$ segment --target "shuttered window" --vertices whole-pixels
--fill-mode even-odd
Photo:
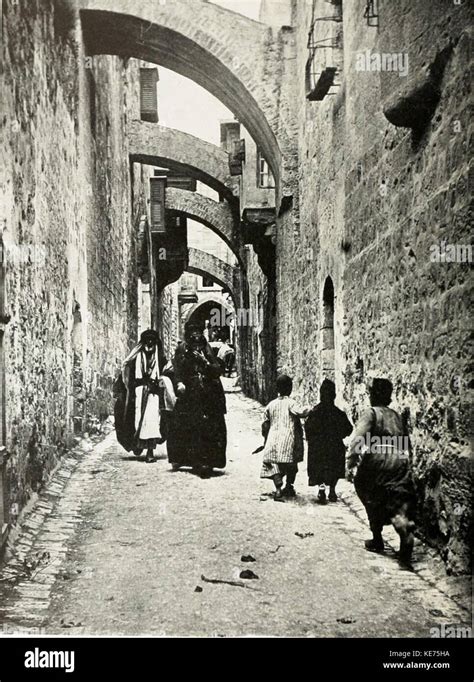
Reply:
[[[154,123],[157,123],[159,119],[158,114],[157,87],[157,83],[159,79],[158,74],[158,70],[155,68],[140,68],[140,96],[141,120]]]
[[[152,233],[166,233],[165,212],[165,200],[166,178],[162,177],[158,177],[156,178],[150,178],[150,203],[151,201],[150,217],[151,229]]]
[[[232,141],[232,150],[229,156],[229,168],[231,176],[242,175],[242,163],[245,162],[246,154],[245,140],[242,139]]]

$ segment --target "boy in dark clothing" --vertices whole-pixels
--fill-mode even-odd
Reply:
[[[345,477],[345,447],[343,441],[352,431],[352,426],[345,413],[333,404],[336,396],[335,385],[332,381],[325,379],[320,388],[320,403],[312,409],[307,418],[305,425],[305,431],[308,444],[308,468],[309,486],[319,485],[318,498],[319,503],[326,503],[326,485],[329,485],[329,502],[336,502],[338,498],[335,490],[338,479]]]

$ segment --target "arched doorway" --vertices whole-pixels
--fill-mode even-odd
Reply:
[[[334,287],[332,279],[328,276],[325,281],[323,292],[323,297],[321,335],[321,363],[323,376],[334,381],[335,363],[334,317],[334,306],[335,298]]]
[[[213,298],[209,299],[199,302],[189,310],[186,318],[185,323],[195,323],[203,326],[209,339],[212,340],[216,337],[235,344],[235,313],[232,307],[224,305],[223,302]]]

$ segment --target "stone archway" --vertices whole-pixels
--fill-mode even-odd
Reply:
[[[195,275],[208,276],[230,293],[236,306],[238,303],[239,269],[206,252],[199,249],[188,248],[189,258],[188,265],[185,270]]]
[[[228,163],[229,157],[228,153],[223,149],[194,136],[171,128],[141,121],[132,121],[128,127],[129,153],[132,161],[154,166],[164,167],[179,171],[206,184],[230,201],[235,199],[234,193],[237,189],[237,185],[230,176]]]
[[[174,188],[166,188],[166,208],[201,223],[213,231],[222,238],[232,251],[240,263],[241,261],[239,250],[240,238],[233,212],[227,202],[217,202],[196,192]]]
[[[279,113],[279,62],[285,53],[280,38],[267,26],[203,0],[195,0],[191,12],[188,0],[159,1],[139,0],[115,0],[114,11],[110,11],[110,0],[82,0],[79,4],[84,38],[88,54],[110,54],[125,57],[133,57],[161,65],[191,79],[214,95],[230,109],[243,124],[260,147],[270,166],[280,191],[280,196],[292,193],[289,188],[291,182],[282,171],[282,148],[286,153],[291,147],[288,130],[292,127],[281,123]],[[288,153],[288,164],[292,162]]]
[[[203,323],[206,318],[211,318],[214,327],[221,328],[228,326],[230,321],[235,319],[235,310],[225,300],[222,295],[214,292],[200,298],[200,300],[187,310],[182,320],[183,326],[192,320]]]
[[[199,301],[192,306],[187,312],[186,319],[188,319],[191,314],[193,314],[198,307],[205,303],[212,302],[217,306],[221,306],[225,308],[228,312],[232,312],[232,306],[224,300],[220,294],[216,296],[216,292],[210,292],[202,296]]]

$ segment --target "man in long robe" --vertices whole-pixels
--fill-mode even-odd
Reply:
[[[120,444],[128,451],[132,450],[136,456],[140,456],[143,450],[146,450],[146,462],[154,461],[153,451],[156,446],[164,440],[160,431],[160,393],[163,387],[160,368],[164,363],[159,336],[154,330],[148,330],[142,333],[138,344],[127,357],[123,364],[121,374],[115,384],[115,391],[117,399],[115,407],[115,422],[117,438]]]

